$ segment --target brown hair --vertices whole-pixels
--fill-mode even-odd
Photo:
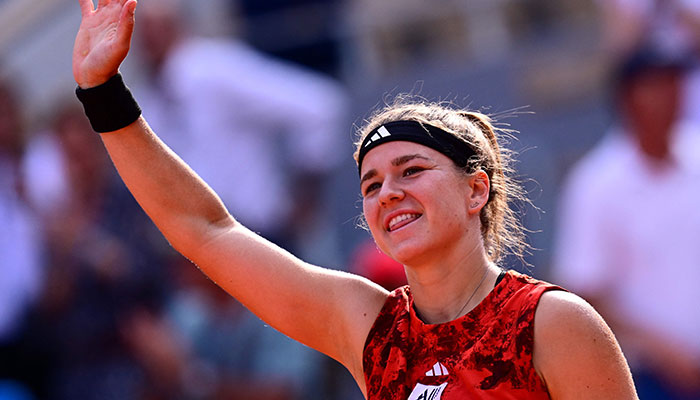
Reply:
[[[392,103],[376,111],[359,130],[354,157],[357,162],[360,147],[363,140],[374,129],[389,122],[398,121],[415,121],[437,127],[460,138],[469,144],[476,154],[463,171],[468,174],[482,168],[487,174],[490,181],[490,190],[488,202],[482,209],[480,215],[482,239],[490,259],[495,262],[508,254],[516,255],[524,263],[524,256],[529,252],[530,248],[525,239],[525,231],[516,213],[509,205],[513,202],[531,204],[522,187],[513,177],[514,171],[512,167],[514,152],[499,145],[499,142],[511,137],[512,130],[495,127],[492,118],[479,112],[458,109],[447,103],[432,103],[409,96],[399,96]]]

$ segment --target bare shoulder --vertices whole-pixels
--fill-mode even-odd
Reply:
[[[538,305],[536,315],[536,326],[542,328],[543,332],[556,335],[566,328],[563,324],[572,328],[598,328],[604,331],[607,325],[600,315],[590,304],[580,297],[570,292],[559,290],[551,290],[544,293],[541,298]],[[549,327],[557,329],[544,329]]]
[[[339,301],[345,311],[340,323],[340,330],[345,338],[339,343],[341,347],[337,353],[341,356],[338,360],[349,370],[364,393],[364,376],[362,359],[365,343],[370,330],[389,296],[389,292],[378,285],[364,278],[354,275],[346,274],[341,284],[342,288],[338,291]]]
[[[637,399],[629,368],[615,336],[603,319],[593,307],[577,295],[564,291],[554,290],[543,293],[535,315],[535,329],[534,366],[544,381],[553,399]]]
[[[389,292],[380,286],[360,276],[349,274],[345,274],[343,281],[338,282],[339,286],[337,293],[339,302],[346,311],[345,315],[348,319],[344,322],[347,327],[346,330],[355,336],[355,350],[359,346],[364,347],[364,343],[367,335],[377,317],[389,296]]]

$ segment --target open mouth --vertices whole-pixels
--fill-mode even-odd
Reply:
[[[389,222],[387,229],[387,231],[392,232],[405,226],[413,222],[422,216],[422,214],[414,214],[408,213],[410,214],[403,214],[393,217]]]

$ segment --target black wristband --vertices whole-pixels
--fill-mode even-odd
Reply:
[[[124,83],[121,75],[118,73],[102,84],[98,86],[86,89],[76,87],[76,95],[83,105],[85,112],[94,131],[101,133],[114,131],[126,127],[138,119],[141,114],[141,110],[128,88]]]

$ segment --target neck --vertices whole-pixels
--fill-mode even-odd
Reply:
[[[498,267],[489,260],[485,250],[481,245],[466,254],[451,260],[442,259],[438,262],[430,265],[406,266],[407,277],[413,297],[416,310],[423,321],[430,324],[449,322],[468,313],[488,295],[493,287],[499,272]]]

